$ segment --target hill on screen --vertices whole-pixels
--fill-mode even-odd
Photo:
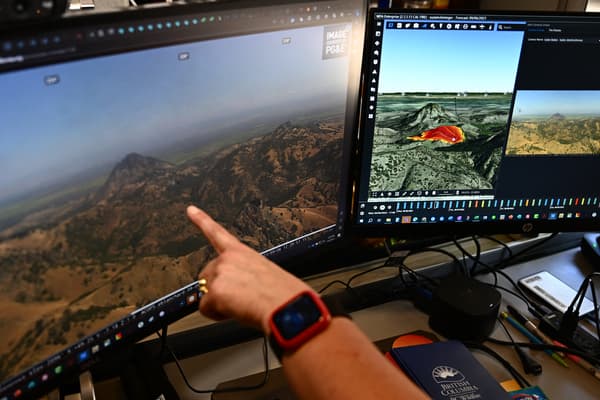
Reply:
[[[319,121],[288,122],[265,134],[232,144],[206,155],[177,164],[132,152],[115,165],[106,180],[94,190],[29,215],[18,223],[0,232],[0,338],[0,381],[62,349],[66,345],[131,312],[136,308],[191,282],[212,253],[208,243],[184,215],[188,204],[199,205],[251,247],[263,250],[336,223],[343,131],[343,116],[322,117]]]
[[[600,155],[600,115],[564,115],[560,113],[554,113],[550,115],[521,116],[511,121],[506,151],[507,155],[519,156],[532,155]]]
[[[471,94],[459,97],[454,94],[380,94],[378,101],[369,190],[376,191],[458,189],[490,189],[494,185],[506,135],[506,127],[512,94],[497,93],[487,94]],[[441,141],[427,140],[414,141],[410,138],[443,126],[459,127],[464,135],[464,140],[453,144]]]

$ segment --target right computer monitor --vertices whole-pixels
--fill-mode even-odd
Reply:
[[[380,235],[385,233],[413,237],[420,235],[505,232],[581,231],[600,229],[600,75],[597,68],[600,48],[600,17],[591,15],[525,14],[371,10],[363,64],[362,100],[358,136],[354,194],[351,218],[355,231]]]

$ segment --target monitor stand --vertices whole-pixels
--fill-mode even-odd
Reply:
[[[241,392],[215,392],[211,400],[298,400],[289,387],[285,378],[282,368],[277,368],[269,370],[269,378],[266,384],[262,387],[258,389]],[[217,387],[218,391],[224,389],[254,385],[263,379],[264,373],[262,372],[256,374],[250,375],[234,380],[221,383]]]
[[[121,385],[126,399],[133,400],[160,399],[179,400],[179,396],[170,382],[163,368],[163,363],[159,354],[151,352],[146,352],[141,348],[134,348],[131,360],[127,363],[120,376]],[[163,330],[163,335],[166,335],[166,330]]]
[[[212,400],[294,400],[298,399],[288,385],[282,368],[276,368],[269,371],[269,378],[266,384],[262,387],[258,389],[240,392],[215,392],[212,397]],[[243,387],[254,385],[263,379],[264,371],[258,373],[242,377],[231,381],[223,382],[217,386],[217,390],[221,390],[230,388]],[[393,336],[374,342],[375,346],[383,353],[389,350],[397,336]]]
[[[81,400],[96,400],[95,392],[94,387],[92,376],[90,371],[86,371],[79,375],[80,391],[81,389],[80,396]]]

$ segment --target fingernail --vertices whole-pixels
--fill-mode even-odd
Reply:
[[[193,205],[189,205],[187,209],[188,213],[193,214],[199,214],[201,212],[200,209]]]

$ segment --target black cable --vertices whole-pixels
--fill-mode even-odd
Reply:
[[[473,273],[475,268],[481,263],[481,245],[477,237],[475,236],[471,236],[471,240],[474,244],[476,248],[475,251],[475,255],[470,254],[459,242],[455,241],[455,245],[461,250],[461,252],[473,261],[473,264],[469,273]]]
[[[264,372],[262,381],[254,385],[240,386],[218,389],[219,388],[209,389],[197,389],[190,383],[178,359],[170,347],[165,338],[164,344],[172,357],[181,376],[188,389],[195,393],[200,394],[223,393],[238,392],[258,389],[266,385],[268,381],[270,372],[268,354],[267,336],[263,336],[263,347],[262,347],[264,366]],[[159,332],[155,332],[162,340],[163,335]],[[166,327],[162,329],[165,334],[166,332]]]
[[[391,242],[391,239],[387,237],[384,240],[384,244],[388,257],[391,257],[393,252],[392,247],[393,249],[393,245],[390,243],[388,243],[388,241]]]
[[[505,368],[515,379],[521,387],[530,387],[531,385],[526,378],[521,375],[510,363],[492,349],[482,343],[466,341],[467,342],[463,342],[465,346],[471,349],[477,349],[482,351],[493,357],[502,364]]]
[[[389,258],[386,261],[386,265],[397,268],[398,270],[397,276],[402,282],[405,287],[407,287],[410,285],[419,285],[419,274],[407,267],[403,262],[404,258]],[[405,273],[406,271],[406,275],[410,277],[412,281],[408,282],[405,278]],[[424,279],[431,279],[423,275],[420,276]]]
[[[507,258],[500,261],[496,267],[498,269],[507,264],[536,248],[541,246],[556,237],[559,233],[552,233],[551,235],[541,240],[534,243],[515,253],[513,253]]]
[[[464,255],[470,258],[475,262],[474,266],[479,265],[484,266],[488,272],[492,273],[494,277],[494,287],[507,291],[527,303],[529,309],[535,309],[539,310],[541,306],[530,298],[517,284],[513,279],[500,269],[504,265],[554,238],[557,234],[556,233],[527,247],[516,253],[513,253],[509,246],[494,238],[489,239],[502,245],[508,251],[509,256],[501,260],[495,266],[491,266],[485,263],[480,260],[481,246],[476,236],[473,236],[477,251],[476,256],[472,255],[461,246],[455,238],[454,242]],[[412,270],[404,265],[404,262],[409,256],[426,252],[437,252],[445,255],[451,258],[459,269],[466,270],[466,265],[459,260],[456,256],[447,250],[436,248],[425,248],[411,251],[403,257],[393,257],[391,249],[386,239],[384,242],[386,250],[390,256],[387,261],[383,265],[361,272],[350,278],[347,282],[349,288],[354,279],[379,269],[387,267],[390,262],[397,258],[402,260],[395,265],[403,266],[406,271]],[[496,273],[502,275],[517,290],[518,294],[505,288],[498,286]],[[406,283],[403,279],[403,275],[399,273],[400,278]],[[424,277],[423,274],[418,276]]]
[[[473,261],[473,265],[472,265],[470,270],[468,270],[470,277],[474,273],[477,266],[480,262],[481,254],[481,245],[479,241],[474,234],[471,238],[476,247],[476,251],[474,256],[467,252],[462,246],[455,238],[454,242],[455,246],[460,249],[463,254],[463,256],[467,256]],[[466,264],[465,267],[466,270]]]
[[[435,248],[424,248],[407,251],[400,257],[394,255],[386,239],[385,243],[387,252],[391,255],[382,264],[357,273],[352,276],[345,282],[338,279],[329,282],[317,292],[322,293],[335,284],[340,284],[347,290],[360,299],[360,295],[352,285],[353,281],[360,277],[384,268],[397,268],[398,272],[396,278],[400,279],[406,288],[412,285],[420,285],[421,281],[426,281],[434,287],[438,285],[438,281],[432,278],[418,272],[405,265],[406,259],[410,256],[427,252],[436,252],[447,256],[452,259],[459,268],[461,267],[460,262],[456,256],[447,250]],[[412,278],[412,282],[406,282],[404,272]]]
[[[491,271],[489,272],[493,272],[493,268],[488,265],[480,260],[481,250],[481,246],[478,239],[473,235],[472,239],[475,244],[476,242],[476,255],[474,256],[471,254],[456,240],[453,241],[454,245],[460,250],[462,254],[470,259],[473,263],[473,264],[469,273],[474,274],[477,265],[481,265],[485,267]]]
[[[503,291],[504,291],[514,296],[518,299],[524,302],[527,307],[531,307],[530,306],[529,300],[520,295],[520,294],[509,289],[499,285],[494,285],[490,283],[482,282],[480,283],[482,283]]]
[[[498,317],[498,321],[504,330],[515,350],[521,361],[524,370],[526,374],[539,375],[542,373],[542,366],[535,360],[528,355],[521,347],[517,345],[514,339],[500,317]]]
[[[509,256],[500,260],[497,264],[492,266],[480,260],[480,251],[481,247],[478,238],[475,236],[471,237],[475,243],[477,251],[475,256],[471,255],[455,238],[454,244],[464,255],[472,260],[473,264],[470,271],[472,276],[477,274],[476,268],[479,264],[486,269],[480,272],[487,272],[493,274],[494,280],[493,287],[503,290],[513,295],[523,301],[527,304],[528,309],[533,310],[540,310],[542,314],[546,310],[534,299],[530,298],[514,280],[508,274],[500,269],[509,262],[516,259],[524,254],[556,237],[556,233],[527,247],[516,253],[513,253],[509,246],[502,242],[494,238],[487,238],[502,245],[508,251]],[[511,284],[515,288],[517,292],[515,292],[498,285],[498,278],[497,274],[499,274]]]
[[[567,310],[572,311],[577,311],[578,315],[589,285],[589,279],[590,278],[586,277],[585,278],[581,284],[576,295],[573,299]],[[574,304],[577,303],[577,305]]]
[[[549,236],[515,253],[511,251],[511,255],[508,257],[499,261],[495,266],[491,266],[492,269],[502,275],[506,280],[510,282],[513,286],[523,298],[528,299],[529,307],[531,309],[539,310],[542,313],[546,311],[537,301],[530,298],[513,279],[501,270],[505,266],[510,262],[515,260],[534,249],[545,244],[549,241],[556,237],[559,233],[554,233]]]
[[[584,299],[589,285],[589,281],[587,277],[586,277],[581,284],[579,288],[577,293],[563,315],[560,325],[560,330],[562,334],[568,337],[572,337],[576,329],[579,322],[580,309]]]
[[[513,256],[513,253],[511,248],[504,242],[498,239],[493,237],[494,236],[481,235],[480,237],[494,242],[500,245],[507,251],[509,255],[507,258],[509,258]]]
[[[472,239],[475,243],[476,249],[476,256],[471,255],[456,239],[452,240],[461,253],[465,256],[471,259],[474,263],[471,271],[473,271],[477,265],[481,265],[494,275],[494,284],[484,283],[493,287],[507,292],[520,299],[526,304],[528,308],[532,308],[532,302],[511,277],[507,275],[504,271],[496,271],[495,268],[480,260],[481,252],[481,245],[477,237],[473,235]],[[409,256],[426,252],[437,252],[446,255],[451,258],[459,268],[462,267],[463,271],[467,270],[466,266],[453,254],[443,249],[433,248],[425,248],[411,251],[403,257],[389,257],[385,264],[394,262],[404,267],[406,271],[412,274],[416,274],[425,279],[436,285],[438,284],[430,278],[416,272],[406,266],[404,262]],[[500,274],[516,288],[518,292],[511,291],[511,290],[498,285],[498,279],[496,274]],[[510,256],[513,255],[512,250],[506,245],[496,239],[492,239],[507,248]],[[399,258],[401,261],[394,261]],[[372,270],[364,272],[366,273],[371,272]],[[403,280],[405,284],[407,283]]]
[[[467,266],[467,263],[465,258],[467,255],[467,251],[461,246],[456,237],[455,236],[452,240],[453,244],[460,250],[461,250],[462,258],[462,266],[463,274],[468,277],[470,277],[470,271]]]
[[[441,249],[435,248],[431,248],[427,247],[422,249],[414,250],[409,251],[407,254],[401,257],[396,257],[390,256],[383,264],[358,273],[349,278],[346,283],[350,288],[352,282],[359,277],[383,268],[392,267],[396,268],[403,265],[406,271],[410,270],[412,274],[413,273],[425,279],[431,280],[431,278],[426,278],[425,275],[419,274],[418,272],[414,271],[407,267],[404,263],[407,258],[413,255],[420,254],[428,252],[434,252],[438,253],[443,254],[451,258],[456,264],[460,266],[460,262],[456,256],[448,251]],[[396,260],[400,258],[400,261]]]
[[[469,274],[465,274],[468,276],[475,276],[476,269],[478,265],[480,265],[487,269],[493,275],[494,279],[494,286],[497,286],[498,278],[496,272],[492,267],[485,263],[480,260],[481,250],[481,246],[478,239],[473,235],[472,239],[476,245],[477,252],[475,256],[471,255],[458,241],[454,240],[454,245],[460,250],[464,257],[468,257],[473,263],[470,270],[469,269]]]
[[[487,269],[487,271],[493,275],[494,279],[493,284],[482,282],[485,284],[507,292],[525,302],[528,307],[531,307],[531,301],[521,290],[517,293],[501,286],[498,283],[497,273],[501,275],[510,282],[514,286],[518,288],[516,284],[504,271],[496,270],[488,264],[480,260],[481,248],[479,241],[475,235],[473,239],[476,244],[477,251],[476,256],[471,255],[462,245],[455,241],[454,244],[462,253],[473,261],[473,265],[471,269],[472,276],[478,264]]]
[[[574,332],[579,321],[580,311],[583,301],[586,297],[586,293],[589,287],[591,289],[593,304],[593,314],[598,341],[600,338],[600,317],[598,314],[598,302],[595,288],[593,280],[594,276],[600,276],[600,272],[592,272],[591,274],[587,275],[581,284],[576,295],[563,315],[563,318],[561,322],[561,330],[570,335]]]
[[[404,258],[404,260],[410,256],[418,254],[420,254],[428,252],[434,252],[442,254],[447,256],[453,260],[455,264],[459,268],[463,269],[463,266],[459,259],[452,253],[448,251],[443,249],[430,247],[420,249],[416,250],[411,250]]]
[[[571,347],[550,345],[544,343],[520,342],[515,342],[515,344],[521,347],[526,347],[531,349],[541,351],[547,350],[551,350],[556,352],[560,352],[572,354],[585,359],[593,364],[600,365],[600,360],[593,357],[587,352],[577,349]],[[506,346],[510,346],[514,345],[511,342],[505,341],[491,337],[485,338],[485,340],[495,344]]]
[[[384,263],[375,267],[370,268],[364,271],[359,272],[353,275],[345,282],[339,279],[331,280],[333,281],[328,282],[325,286],[318,290],[318,294],[322,294],[328,289],[334,285],[337,284],[344,286],[345,290],[355,296],[359,301],[364,302],[368,302],[368,299],[360,294],[361,293],[351,286],[352,281],[360,277],[378,270],[385,268],[398,268],[398,265],[394,263],[389,263],[393,258],[388,257]],[[403,276],[400,271],[397,276],[400,276],[405,286],[409,285],[404,281]]]
[[[351,284],[353,280],[354,280],[362,276],[381,269],[386,268],[391,268],[396,266],[388,265],[384,263],[384,264],[369,269],[355,274],[346,281],[346,284],[348,288],[352,288]]]
[[[427,281],[434,286],[438,286],[439,282],[432,278],[426,275],[420,273],[414,270],[409,267],[404,263],[407,257],[412,254],[408,254],[402,258],[391,258],[386,261],[386,264],[390,266],[395,266],[399,268],[399,276],[406,285],[402,271],[404,271],[415,280],[412,282],[418,284],[420,278],[421,279]]]
[[[354,289],[347,284],[347,283],[342,281],[342,280],[337,279],[332,281],[331,281],[328,283],[322,288],[318,290],[319,295],[320,294],[324,293],[324,292],[335,284],[339,284],[343,286],[348,290],[352,290]]]
[[[598,340],[600,341],[600,317],[599,310],[598,306],[599,306],[597,297],[596,293],[596,289],[593,280],[593,276],[600,276],[600,274],[597,273],[593,273],[589,275],[592,296],[594,309],[593,314],[593,316],[595,320],[596,332]]]
[[[167,348],[167,343],[166,341],[167,337],[168,325],[164,325],[166,326],[163,326],[161,334],[159,336],[161,344],[159,355],[159,359],[163,359],[164,353],[164,352]]]
[[[475,244],[476,248],[476,258],[478,262],[479,262],[481,255],[481,245],[477,237],[477,236],[473,235],[472,238]]]
[[[463,268],[462,264],[456,255],[446,250],[440,248],[430,247],[426,247],[424,248],[409,250],[405,256],[401,257],[394,257],[393,254],[387,260],[394,260],[399,258],[403,260],[413,255],[420,254],[428,252],[436,252],[447,256],[452,259],[457,266],[462,269]]]
[[[398,267],[402,270],[400,271],[405,271],[409,276],[413,277],[415,283],[419,283],[419,277],[421,280],[429,282],[433,287],[435,287],[439,285],[439,281],[436,280],[428,276],[413,270],[409,267],[403,262]]]
[[[597,312],[598,306],[593,279],[594,276],[600,276],[600,273],[595,272],[586,276],[580,285],[576,294],[564,313],[563,314],[560,324],[560,329],[561,335],[568,337],[572,337],[579,323],[581,306],[586,296],[587,291],[591,284],[592,295],[594,304],[594,312],[596,332],[600,341],[600,324],[598,320]]]
[[[499,268],[506,260],[502,260],[494,266],[492,266],[472,256],[463,248],[459,244],[458,248],[474,261],[472,269],[474,273],[475,266],[478,264],[482,266],[490,273],[494,276],[494,282],[493,287],[504,290],[522,300],[527,304],[528,308],[540,309],[541,307],[536,301],[531,299],[511,277]],[[516,289],[518,293],[513,292],[498,285],[498,279],[496,274],[500,274],[504,278]],[[521,252],[513,255],[511,250],[509,258],[518,256],[524,252]],[[530,246],[524,251],[528,251],[535,246]],[[473,240],[477,240],[475,236]],[[499,243],[502,242],[495,240]],[[549,240],[550,238],[544,239]]]
[[[496,318],[504,330],[506,334],[509,338],[511,343],[516,346],[516,341],[515,343],[514,339],[500,317]]]

